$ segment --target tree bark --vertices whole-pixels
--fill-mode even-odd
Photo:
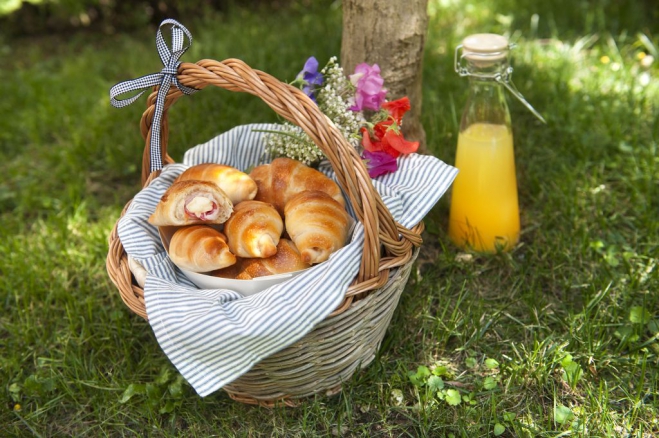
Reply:
[[[405,96],[411,100],[411,110],[404,116],[403,131],[406,139],[420,142],[419,153],[427,152],[425,141],[425,132],[420,120],[422,101],[422,61],[428,21],[427,6],[429,0],[343,0],[343,28],[341,52],[341,64],[347,74],[351,74],[358,63],[378,64],[388,92],[387,99],[392,100]]]

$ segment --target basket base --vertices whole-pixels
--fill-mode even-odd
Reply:
[[[408,263],[390,271],[389,280],[385,286],[354,302],[348,310],[323,321],[311,332],[294,344],[281,351],[262,360],[247,373],[223,388],[232,399],[244,403],[268,407],[283,406],[294,407],[299,405],[303,399],[321,393],[330,396],[340,393],[343,383],[350,380],[354,373],[370,364],[375,358],[419,252],[417,247]]]

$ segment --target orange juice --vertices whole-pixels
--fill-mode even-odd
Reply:
[[[512,133],[506,125],[483,123],[473,123],[459,134],[455,166],[460,170],[453,184],[449,223],[449,236],[454,243],[461,247],[466,247],[479,252],[493,252],[510,249],[518,242],[520,229],[518,199]]]

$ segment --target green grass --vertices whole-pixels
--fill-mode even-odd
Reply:
[[[594,1],[577,4],[568,17],[564,12],[574,2],[545,2],[536,10],[533,1],[459,2],[432,1],[424,70],[423,120],[432,153],[450,163],[454,157],[458,124],[467,84],[452,71],[453,49],[469,32],[506,32],[519,46],[513,53],[516,86],[550,122],[544,126],[519,104],[511,100],[523,226],[521,243],[510,253],[492,256],[466,255],[447,242],[448,197],[428,215],[423,253],[402,298],[376,361],[346,384],[340,396],[311,398],[295,409],[250,407],[233,401],[222,391],[202,399],[183,381],[158,347],[149,325],[128,311],[104,270],[108,234],[126,202],[138,191],[142,145],[138,124],[144,101],[118,111],[108,104],[108,89],[116,82],[160,70],[151,28],[120,35],[83,34],[11,41],[0,37],[0,230],[0,436],[49,436],[436,437],[520,436],[649,437],[659,435],[659,186],[659,107],[659,60],[644,67],[642,54],[658,56],[657,8],[647,3]],[[273,10],[232,9],[229,13],[184,21],[196,39],[184,60],[238,58],[285,81],[291,81],[311,53],[322,61],[340,52],[341,16],[338,5],[325,2],[306,10],[301,4]],[[277,118],[255,97],[218,90],[206,90],[179,101],[170,113],[170,153],[179,161],[185,150],[235,125]]]

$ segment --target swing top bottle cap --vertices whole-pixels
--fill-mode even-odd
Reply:
[[[507,37],[496,34],[485,33],[481,34],[474,34],[465,38],[462,43],[463,55],[467,60],[482,63],[487,63],[500,61],[506,58],[508,54],[509,45]]]

